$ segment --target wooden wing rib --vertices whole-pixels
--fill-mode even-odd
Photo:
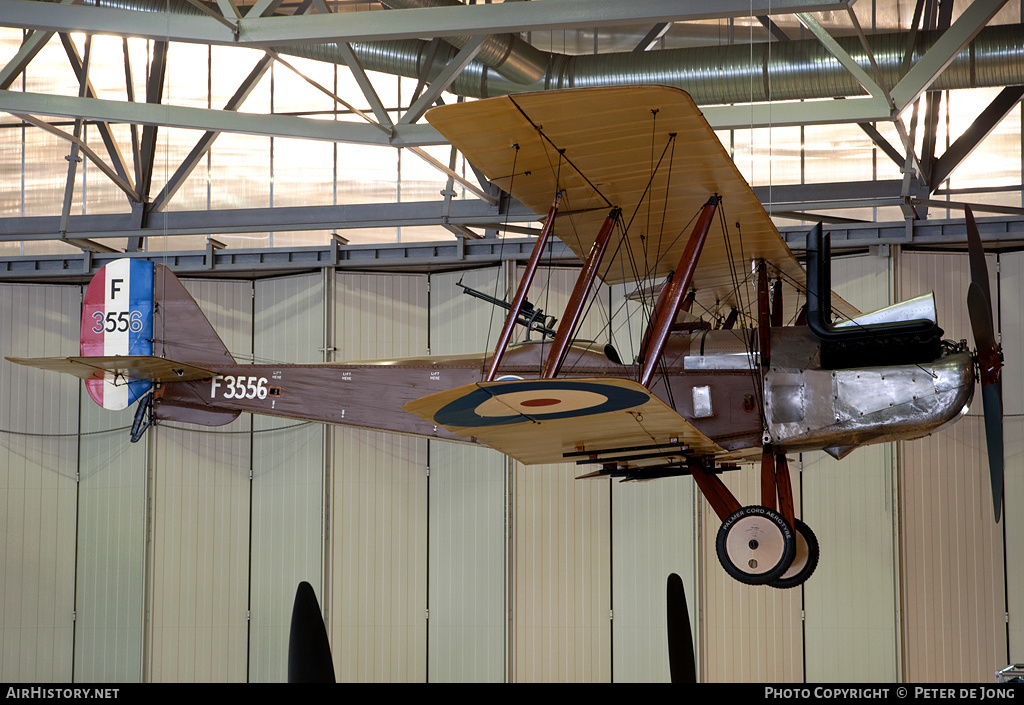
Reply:
[[[728,237],[717,224],[712,228],[693,279],[693,288],[722,302],[735,303],[735,274],[741,282],[751,270],[751,261],[764,258],[801,290],[805,287],[805,272],[689,95],[682,90],[660,86],[638,86],[555,91],[510,96],[438,107],[428,112],[427,119],[486,176],[540,215],[546,213],[557,190],[562,189],[566,195],[553,232],[584,260],[611,206],[621,206],[628,229],[621,245],[606,257],[599,274],[606,283],[659,281],[676,268],[698,210],[714,194],[722,195],[721,220],[728,225]],[[849,316],[856,310],[839,300],[837,307]]]
[[[640,384],[630,380],[598,379],[568,379],[564,380],[522,380],[471,384],[431,395],[406,404],[403,409],[465,438],[471,437],[526,464],[565,462],[564,454],[583,450],[595,452],[617,448],[675,443],[685,444],[696,455],[710,455],[724,451]]]

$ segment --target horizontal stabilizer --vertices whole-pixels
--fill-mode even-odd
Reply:
[[[67,373],[85,380],[102,379],[114,383],[135,381],[166,382],[177,382],[203,379],[213,376],[212,371],[160,357],[145,355],[129,355],[125,356],[97,356],[41,358],[26,358],[6,357],[7,360],[13,363],[46,370]]]
[[[404,404],[403,409],[463,437],[471,437],[526,464],[557,463],[566,461],[565,454],[589,451],[598,454],[609,449],[658,443],[684,444],[695,455],[709,455],[723,450],[640,384],[630,380],[597,378],[593,379],[520,380],[469,384]]]

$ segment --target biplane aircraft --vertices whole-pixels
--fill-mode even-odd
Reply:
[[[245,411],[484,444],[527,464],[574,461],[590,468],[583,476],[643,480],[689,474],[720,519],[717,553],[726,572],[741,582],[786,588],[802,584],[818,564],[819,546],[811,530],[795,517],[787,453],[823,449],[838,459],[860,445],[921,437],[959,418],[972,400],[975,377],[982,379],[996,520],[1002,497],[1001,355],[993,333],[988,279],[977,229],[968,212],[972,277],[968,305],[979,350],[943,340],[930,294],[864,316],[830,292],[829,240],[817,226],[809,233],[807,270],[797,261],[691,98],[678,89],[652,86],[552,91],[436,107],[426,117],[494,184],[546,217],[493,353],[324,364],[237,364],[176,276],[160,264],[128,258],[109,263],[91,280],[83,307],[80,357],[12,360],[83,377],[95,402],[113,409],[141,400],[133,438],[153,419],[220,425]],[[529,287],[551,234],[565,242],[585,262],[556,331],[510,346],[516,322],[524,320]],[[613,346],[573,339],[597,278],[609,284],[635,283],[649,320],[634,359],[622,360]],[[761,497],[754,504],[742,505],[718,476],[745,463],[761,467]],[[713,328],[689,312],[695,295],[734,312]],[[795,325],[784,325],[783,300],[806,303]]]

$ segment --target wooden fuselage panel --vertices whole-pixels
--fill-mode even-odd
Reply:
[[[188,422],[191,410],[198,414],[223,409],[326,422],[427,437],[466,441],[445,429],[401,410],[404,404],[429,395],[482,380],[490,354],[412,358],[381,361],[330,364],[213,366],[214,378],[165,384],[157,393],[156,417]],[[762,428],[759,414],[752,402],[757,399],[757,380],[748,370],[683,370],[683,359],[691,353],[691,334],[672,335],[666,357],[669,373],[658,378],[650,391],[706,435],[728,449],[758,445]],[[612,363],[604,354],[602,345],[577,342],[570,350],[561,379],[592,378],[635,379],[635,366]],[[538,379],[549,345],[540,342],[515,346],[507,352],[498,376]],[[694,387],[707,387],[714,413],[705,419],[694,416]],[[705,341],[704,353],[711,353]]]

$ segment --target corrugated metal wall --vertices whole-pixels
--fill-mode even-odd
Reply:
[[[427,574],[427,442],[423,439],[339,427],[333,435],[329,505],[328,559],[330,566],[329,629],[338,679],[349,681],[424,681],[426,676]],[[335,346],[338,359],[367,359],[425,354],[427,350],[427,277],[423,275],[382,276],[340,273],[335,280]]]
[[[799,510],[823,545],[818,573],[801,589],[784,591],[744,587],[726,578],[713,551],[718,522],[685,479],[636,484],[576,481],[574,464],[526,469],[484,448],[249,416],[217,430],[165,423],[136,445],[125,442],[132,412],[105,413],[80,395],[77,381],[4,363],[0,369],[0,524],[3,529],[0,678],[13,681],[283,680],[290,604],[299,579],[312,582],[327,614],[338,677],[343,680],[419,681],[647,681],[667,678],[663,598],[668,572],[682,574],[696,631],[702,679],[784,681],[988,680],[993,670],[1022,655],[1023,561],[1008,549],[1004,594],[1002,525],[992,525],[979,411],[947,432],[918,442],[859,449],[840,463],[815,453],[792,459]],[[505,268],[439,275],[318,274],[260,282],[185,282],[239,360],[322,360],[325,335],[338,360],[482,350],[492,346],[502,316],[454,287],[456,280],[503,297],[510,272]],[[866,309],[897,298],[936,288],[946,337],[968,337],[963,304],[966,263],[963,256],[904,254],[898,264],[876,255],[838,261],[832,277],[839,293]],[[0,287],[4,355],[71,355],[77,348],[80,288],[4,285]],[[1019,366],[1022,333],[1019,306],[1021,255],[1001,256],[1002,332],[1007,354],[1007,547],[1024,531],[1017,515],[1023,488]],[[611,328],[623,359],[630,358],[620,294],[603,291],[583,336],[605,341]],[[531,301],[558,316],[572,284],[573,273],[553,269],[539,273]],[[756,471],[725,476],[741,500],[757,498]]]
[[[903,580],[904,677],[911,681],[988,681],[996,669],[1006,664],[1007,650],[1003,572],[1002,524],[994,524],[979,388],[969,415],[951,428],[925,439],[904,443],[901,458],[901,545]],[[905,253],[900,263],[901,294],[903,298],[934,289],[939,319],[949,339],[971,339],[965,304],[970,275],[967,259],[959,255]],[[1018,300],[1004,299],[1003,310],[1018,308]],[[1020,350],[1020,341],[1003,340],[1007,348]],[[995,257],[989,257],[990,276],[995,277]],[[1015,376],[1013,367],[1006,374]]]
[[[430,441],[429,578],[429,656],[428,677],[431,682],[503,682],[506,676],[508,623],[507,484],[509,461],[505,456],[488,448],[443,441]],[[504,299],[509,267],[501,267],[430,276],[430,353],[437,354],[478,352],[492,347],[504,321],[503,310],[464,294],[456,282],[493,296]]]
[[[0,624],[0,681],[71,681],[74,616],[74,569],[76,550],[78,439],[79,382],[1,361],[0,380],[4,401],[0,405],[0,427],[7,431],[0,436]],[[0,337],[12,356],[43,356],[77,349],[78,324],[81,296],[77,288],[0,286]]]
[[[249,680],[279,682],[287,678],[287,647],[291,610],[298,582],[309,581],[323,605],[323,494],[325,425],[259,416],[253,416],[251,558]],[[325,291],[321,274],[259,281],[255,282],[254,333],[254,352],[257,362],[318,362],[323,360]]]
[[[1024,301],[1024,255],[1018,253],[1000,254],[1000,270],[999,284],[1001,295],[1000,319],[1006,369],[1003,381],[1004,431],[1006,472],[1004,490],[1005,502],[1004,525],[1008,621],[1009,663],[1024,663],[1024,555],[1016,548],[1024,544],[1024,415],[1024,348],[1020,343],[1024,338],[1024,307],[1017,302]]]
[[[249,524],[250,520],[251,416],[243,415],[230,424],[215,428],[163,423],[146,434],[153,460],[150,470],[152,536],[147,558],[146,634],[143,678],[152,681],[245,681],[247,673],[248,605],[250,558]],[[253,288],[250,282],[185,281],[186,286],[237,361],[251,360]]]

